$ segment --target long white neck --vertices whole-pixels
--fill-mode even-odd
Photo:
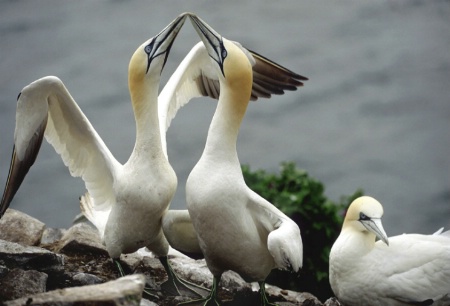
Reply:
[[[238,161],[236,146],[237,139],[241,123],[246,111],[250,97],[235,90],[228,90],[227,87],[221,84],[221,92],[217,107],[210,126],[203,156],[210,156],[218,160],[229,160]]]
[[[158,114],[158,96],[159,78],[155,78],[158,80],[151,80],[151,82],[145,82],[141,80],[138,82],[133,82],[130,80],[129,86],[133,109],[136,121],[136,140],[134,149],[131,158],[136,157],[145,159],[159,157],[160,154],[163,154],[162,150]]]

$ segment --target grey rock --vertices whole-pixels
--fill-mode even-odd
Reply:
[[[181,276],[185,279],[201,285],[204,287],[211,288],[212,286],[213,276],[209,270],[204,259],[196,260],[186,257],[181,256],[179,257],[172,257],[170,262],[174,270]],[[222,276],[221,280],[220,285],[232,291],[236,290],[239,288],[249,288],[252,286],[243,280],[238,274],[232,271],[226,271]]]
[[[58,249],[59,252],[64,253],[87,253],[103,255],[108,255],[108,254],[103,244],[101,243],[99,234],[97,230],[88,225],[84,223],[78,223],[73,226],[65,233],[61,239]]]
[[[20,269],[11,269],[4,277],[0,279],[0,301],[5,300],[10,300],[20,298],[29,295],[45,292],[48,275],[44,273],[38,271],[32,270],[25,271]]]
[[[305,292],[296,292],[288,290],[281,289],[278,287],[270,285],[266,285],[266,293],[272,296],[279,296],[286,300],[287,302],[292,303],[296,305],[311,306],[321,306],[322,304],[315,296],[309,293]]]
[[[4,303],[5,306],[32,305],[36,305],[49,304],[62,306],[77,305],[120,305],[124,306],[133,305],[140,305],[142,294],[144,287],[144,276],[136,274],[117,279],[106,283],[95,285],[62,289],[51,291],[30,296],[23,298],[10,301]]]
[[[40,242],[41,245],[45,245],[52,244],[59,241],[67,231],[68,230],[56,228],[45,228],[45,230],[43,232]]]
[[[332,298],[327,299],[325,303],[322,305],[327,306],[340,306],[342,305],[338,300],[336,297],[332,297]]]
[[[140,303],[140,306],[157,306],[159,305],[147,299],[145,299],[143,298]]]
[[[72,276],[74,286],[82,286],[98,284],[105,282],[100,278],[92,274],[86,273],[77,273]]]
[[[39,247],[29,246],[24,246],[20,244],[8,241],[0,240],[0,264],[10,269],[17,268],[28,270],[37,270],[43,272],[55,272],[63,270],[64,260],[63,256]]]
[[[12,209],[7,209],[4,215],[0,220],[0,239],[32,246],[38,245],[40,242],[42,234],[45,228],[45,224],[38,220],[34,218],[16,210]]]

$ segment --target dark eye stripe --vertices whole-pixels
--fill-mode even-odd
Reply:
[[[371,218],[367,216],[363,213],[361,211],[359,220],[371,220]]]

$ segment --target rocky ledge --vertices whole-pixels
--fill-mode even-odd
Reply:
[[[121,259],[133,274],[118,279],[118,273],[101,242],[97,231],[87,223],[78,223],[67,229],[58,229],[48,228],[38,220],[15,210],[9,209],[0,221],[0,303],[11,306],[20,305],[137,305],[175,305],[190,298],[178,296],[169,296],[162,292],[160,286],[166,279],[165,271],[158,259],[154,258],[151,253],[141,250],[132,254],[122,255]],[[219,294],[225,305],[259,305],[258,285],[245,283],[236,273],[226,272],[222,279]],[[174,251],[170,255],[170,262],[177,273],[182,277],[203,287],[210,288],[212,284],[212,277],[203,260],[194,260]],[[268,286],[267,291],[271,300],[281,305],[306,305],[310,306],[323,305],[331,306],[340,304],[332,297],[323,304],[315,297],[308,293],[300,293],[281,289],[274,286]],[[155,295],[147,296],[144,291],[144,286]]]

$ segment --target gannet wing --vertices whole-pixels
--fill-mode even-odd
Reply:
[[[207,96],[218,100],[220,93],[220,86],[218,77],[203,43],[199,41],[191,50],[183,60],[168,81],[158,97],[158,110],[162,143],[164,151],[167,157],[166,138],[165,133],[169,127],[172,119],[176,116],[177,111],[195,97]],[[251,96],[251,100],[256,100],[259,98],[270,98],[272,94],[282,95],[286,90],[296,90],[307,78],[293,72],[255,52],[242,47],[239,43],[233,42],[242,49],[249,59],[253,66],[253,84]]]
[[[168,241],[171,247],[193,258],[198,259],[203,257],[195,230],[192,223],[188,210],[169,210],[162,216],[162,227],[164,234]]]
[[[440,300],[450,294],[450,238],[444,235],[429,235],[410,234],[389,237],[389,246],[382,245],[381,241],[377,242],[374,250],[372,256],[373,261],[378,260],[380,269],[376,272],[385,274],[383,287],[383,291],[387,296],[400,301],[417,304],[426,301],[435,301]]]
[[[254,192],[249,189],[249,195],[248,208],[251,212],[254,222],[266,229],[269,233],[267,240],[268,249],[275,261],[278,269],[286,269],[290,268],[296,272],[302,267],[303,259],[303,250],[302,241],[299,228],[296,223],[289,218],[272,204]]]
[[[114,198],[113,185],[115,171],[120,164],[116,161],[106,146],[60,80],[55,77],[50,76],[36,80],[22,90],[17,102],[16,123],[13,154],[11,159],[10,170],[0,208],[2,213],[6,210],[28,171],[34,162],[39,151],[43,135],[61,157],[64,163],[69,169],[72,176],[78,176],[82,177],[89,192],[95,200],[95,208],[101,210],[108,210]]]

